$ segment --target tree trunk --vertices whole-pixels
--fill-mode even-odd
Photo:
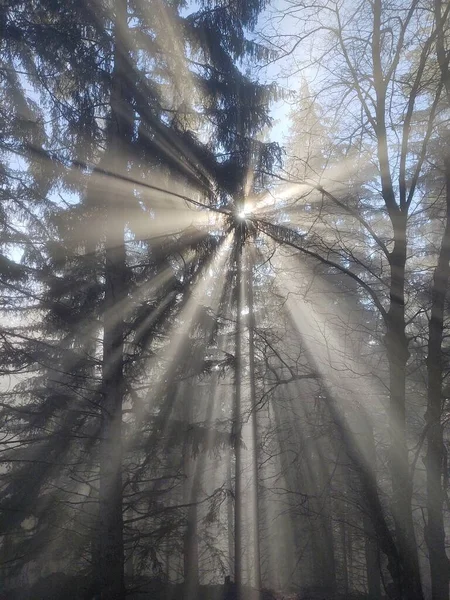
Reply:
[[[319,443],[307,444],[305,457],[306,477],[306,492],[308,496],[308,505],[310,513],[311,529],[311,547],[313,571],[313,585],[327,595],[333,596],[337,592],[335,546],[332,523],[330,490],[331,480],[327,461],[323,454]]]
[[[383,32],[382,0],[376,0],[372,3],[373,17],[372,52],[374,83],[376,97],[374,127],[377,140],[377,155],[379,164],[382,196],[392,224],[394,245],[393,249],[388,256],[391,273],[390,280],[390,304],[386,319],[386,345],[389,368],[390,405],[389,412],[390,442],[390,471],[392,486],[392,507],[400,567],[399,578],[393,582],[395,589],[395,597],[407,600],[423,600],[418,557],[411,507],[412,493],[412,482],[410,474],[406,434],[405,408],[406,402],[406,365],[409,357],[408,344],[405,332],[405,276],[407,241],[407,224],[408,206],[405,183],[400,175],[399,203],[397,204],[391,169],[388,147],[388,130],[386,122],[387,81],[385,77],[382,54]],[[402,148],[402,157],[406,157]]]
[[[228,494],[227,499],[227,516],[228,530],[227,534],[228,548],[228,556],[230,572],[232,573],[233,569],[234,561],[234,522],[233,516],[234,512],[233,503],[233,499],[231,493],[233,488],[232,475],[232,453],[231,450],[227,458],[227,486],[230,493]]]
[[[380,566],[380,556],[379,545],[373,521],[370,517],[370,512],[367,510],[363,510],[363,528],[365,540],[366,575],[369,600],[381,600]],[[362,432],[362,437],[366,441],[367,461],[376,470],[376,457],[373,428],[365,411],[361,411],[361,416],[360,421]]]
[[[442,478],[444,474],[444,449],[443,428],[441,423],[443,366],[442,343],[444,327],[444,313],[446,296],[450,273],[450,155],[447,153],[444,159],[444,168],[446,199],[446,223],[437,264],[433,278],[431,316],[429,324],[429,338],[427,364],[428,386],[428,398],[426,416],[427,438],[427,453],[425,461],[427,482],[427,524],[425,537],[429,552],[432,600],[447,600],[449,596],[450,567],[446,552],[443,512],[444,488]],[[448,105],[450,106],[450,75],[448,53],[446,49],[446,19],[442,12],[442,0],[434,0],[434,8],[437,31],[436,46],[436,56],[445,90]]]
[[[126,296],[126,259],[124,243],[124,227],[125,219],[123,197],[112,194],[105,201],[106,238],[103,355],[103,386],[102,423],[100,447],[100,484],[99,495],[100,517],[99,565],[102,600],[125,600],[124,571],[122,463],[122,408],[124,392],[123,358],[124,342],[124,319],[118,312]],[[111,122],[109,145],[114,172],[120,172],[123,160],[121,156],[126,150],[126,143],[131,137],[130,122],[125,119],[130,110],[126,100],[124,50],[122,38],[127,22],[127,0],[117,0],[115,4],[116,11],[114,27],[115,48],[111,100]]]
[[[199,581],[199,564],[198,541],[198,525],[197,505],[195,499],[191,499],[192,505],[188,508],[187,525],[184,542],[184,581],[185,593],[184,597],[189,600],[193,600],[198,597]]]
[[[345,518],[346,520],[346,513],[345,507],[341,514],[341,519],[339,524],[341,540],[342,550],[342,557],[343,585],[343,589],[345,596],[348,596],[349,588],[349,576],[348,572],[347,551],[347,536]]]
[[[198,524],[197,495],[200,483],[200,470],[203,466],[196,464],[196,459],[192,458],[190,445],[189,441],[185,441],[183,452],[184,460],[184,475],[185,479],[184,492],[184,503],[190,505],[187,510],[187,521],[184,539],[184,597],[190,600],[197,598],[199,585],[199,563],[198,540]],[[190,426],[194,421],[194,398],[190,382],[185,387],[183,395],[184,423]]]
[[[390,257],[391,276],[390,291],[390,306],[387,317],[386,343],[389,368],[390,401],[389,416],[390,438],[390,465],[393,497],[392,498],[392,509],[401,569],[400,580],[394,581],[396,597],[406,600],[423,600],[416,540],[411,508],[412,494],[412,482],[410,472],[406,434],[406,366],[409,356],[408,343],[405,331],[405,302],[404,297],[406,254],[406,213],[399,211],[393,220],[395,244]]]
[[[372,521],[368,515],[364,514],[363,517],[363,527],[365,538],[365,549],[366,571],[368,595],[369,600],[381,600],[380,570],[380,566],[378,542],[375,536],[375,532]]]
[[[450,271],[450,157],[445,160],[446,210],[446,225],[439,254],[438,261],[433,278],[431,316],[429,323],[429,335],[427,365],[428,385],[428,398],[426,415],[426,426],[427,452],[425,460],[427,483],[427,521],[425,537],[429,554],[432,596],[432,600],[447,600],[449,596],[449,563],[446,552],[443,510],[444,493],[442,481],[443,473],[444,448],[443,427],[441,423],[443,366],[442,342],[444,327],[444,310]]]
[[[254,577],[254,584],[257,591],[262,589],[260,562],[259,509],[259,499],[258,486],[259,482],[258,463],[258,430],[256,400],[255,363],[255,357],[254,334],[255,326],[254,305],[253,282],[253,266],[249,249],[247,252],[247,293],[248,315],[249,358],[250,399],[251,415],[252,435],[253,455],[252,459],[253,465],[253,502],[254,506],[253,529],[253,535]]]
[[[123,578],[124,562],[122,502],[122,407],[124,386],[123,371],[123,320],[117,317],[113,307],[121,302],[124,296],[123,283],[123,269],[125,261],[125,254],[123,246],[108,247],[106,251],[105,300],[103,353],[103,392],[101,446],[100,451],[100,490],[99,494],[100,514],[100,574],[102,593],[101,600],[122,600],[124,596],[124,582]],[[116,210],[108,220],[109,233],[121,222]]]
[[[312,480],[314,487],[314,496],[319,500],[316,504],[318,512],[318,522],[316,546],[318,553],[316,560],[317,564],[320,565],[318,573],[318,582],[322,583],[323,587],[330,595],[334,595],[337,591],[336,570],[335,547],[332,523],[331,508],[331,499],[328,491],[324,491],[326,486],[330,485],[330,475],[327,461],[323,455],[319,445],[317,448],[318,459],[317,457],[316,478],[312,473]]]
[[[235,441],[234,445],[235,457],[235,503],[234,526],[234,570],[237,598],[240,600],[242,592],[242,484],[241,478],[242,474],[241,438],[242,428],[242,417],[241,413],[242,405],[241,391],[242,385],[242,354],[241,341],[242,311],[242,234],[239,227],[236,230],[236,319],[235,342],[235,380],[234,431]]]

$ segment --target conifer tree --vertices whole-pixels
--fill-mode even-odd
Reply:
[[[44,197],[38,246],[23,254],[23,268],[6,265],[17,279],[26,272],[35,305],[28,310],[38,324],[22,338],[14,327],[10,358],[11,368],[27,374],[14,390],[12,407],[5,407],[5,418],[17,420],[17,427],[10,421],[12,435],[23,435],[27,449],[18,454],[15,448],[5,459],[15,465],[5,479],[3,508],[19,503],[22,518],[33,515],[38,523],[30,537],[39,532],[40,546],[51,538],[47,526],[53,513],[46,508],[56,502],[68,506],[75,489],[69,486],[58,496],[50,491],[67,478],[77,477],[87,502],[99,502],[98,524],[95,515],[84,542],[93,545],[92,561],[99,564],[98,583],[105,598],[120,598],[124,596],[123,490],[121,470],[124,462],[122,413],[145,366],[145,357],[163,321],[180,310],[188,287],[217,248],[216,240],[205,232],[189,231],[164,243],[145,238],[140,221],[152,226],[152,209],[158,217],[151,177],[147,198],[138,203],[145,170],[170,173],[189,191],[197,190],[207,203],[213,199],[217,206],[230,205],[230,195],[242,194],[249,167],[267,170],[273,162],[276,149],[253,140],[257,133],[268,121],[268,101],[274,92],[244,76],[236,62],[268,52],[246,38],[246,30],[254,25],[263,4],[236,2],[231,6],[206,5],[181,18],[178,4],[157,3],[149,9],[121,0],[112,7],[107,3],[67,3],[63,9],[51,3],[2,4],[11,70],[16,78],[15,89],[5,80],[4,92],[14,98],[20,85],[14,72],[26,65],[26,78],[37,90],[40,119],[50,117],[47,137],[21,139],[15,130],[10,137],[47,187],[38,191]],[[198,255],[182,278],[174,267],[164,286],[158,287],[158,276],[172,267],[171,255],[195,251]],[[200,108],[186,107],[177,95],[185,76],[193,79]],[[167,45],[163,40],[167,18],[182,35],[178,41],[179,57],[166,56]],[[189,125],[203,127],[210,123],[208,143],[199,142]],[[58,200],[58,193],[72,195],[72,206]],[[150,289],[150,300],[139,295],[138,286]],[[147,452],[151,452],[157,428],[150,434]],[[4,524],[5,535],[15,525],[9,519]],[[70,513],[62,511],[59,523],[64,523]],[[131,230],[135,242],[126,239],[126,230]],[[151,63],[150,75],[141,69]],[[33,487],[27,486],[33,471]],[[114,195],[105,191],[117,187]],[[39,464],[39,455],[48,457]]]

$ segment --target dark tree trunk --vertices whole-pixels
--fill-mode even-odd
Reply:
[[[234,517],[234,573],[237,595],[240,600],[242,592],[242,537],[242,472],[241,440],[242,426],[241,406],[242,374],[242,350],[241,346],[242,308],[242,242],[240,228],[237,228],[236,233],[236,319],[235,342],[235,364],[234,433],[235,439],[234,443],[235,461],[235,481],[234,500],[235,504]]]
[[[363,528],[365,539],[366,576],[367,580],[368,596],[370,600],[381,600],[380,564],[380,556],[379,545],[373,521],[370,516],[370,513],[365,506],[363,512]],[[369,419],[366,413],[361,411],[361,417],[360,421],[363,439],[366,441],[367,461],[376,470],[376,455],[373,429]]]
[[[363,526],[365,538],[365,549],[366,571],[368,595],[370,600],[381,600],[380,570],[379,549],[372,521],[368,515],[364,514],[363,519]]]
[[[375,114],[373,125],[377,140],[377,153],[380,171],[381,191],[393,228],[394,247],[388,256],[391,271],[390,284],[390,304],[386,319],[386,344],[389,367],[389,378],[390,400],[389,421],[391,442],[390,469],[392,488],[392,510],[394,519],[400,571],[394,579],[395,596],[404,600],[423,600],[418,557],[411,507],[412,488],[406,439],[406,365],[409,357],[408,344],[405,332],[405,271],[406,263],[408,202],[406,198],[406,183],[400,174],[399,204],[396,200],[389,157],[386,115],[387,83],[383,67],[382,50],[383,41],[382,0],[374,0],[372,5],[373,15],[372,53],[375,91],[376,95]],[[402,157],[406,161],[405,149],[402,147]]]
[[[122,410],[124,391],[123,356],[124,346],[124,321],[121,313],[126,295],[126,259],[124,243],[125,214],[123,196],[112,193],[105,201],[106,252],[105,261],[105,291],[103,324],[104,328],[103,343],[103,383],[102,424],[100,446],[100,484],[99,495],[100,547],[99,568],[102,600],[125,600],[124,574],[122,451]],[[128,141],[131,136],[130,119],[125,118],[130,112],[125,85],[125,47],[122,41],[127,21],[127,0],[117,0],[115,4],[114,43],[114,68],[112,76],[111,111],[111,122],[109,136],[109,150],[113,172],[121,172]]]
[[[312,510],[312,515],[315,520],[312,533],[311,544],[313,555],[314,575],[315,585],[323,589],[326,594],[334,595],[337,590],[335,553],[335,547],[331,514],[331,503],[329,487],[330,483],[330,475],[327,464],[319,445],[314,448],[314,454],[310,454],[307,460],[310,495],[310,503]]]
[[[233,515],[234,513],[233,500],[231,492],[233,490],[232,471],[232,452],[230,452],[227,461],[227,485],[229,492],[227,499],[227,514],[228,530],[227,534],[228,548],[228,557],[230,569],[230,573],[233,571],[234,559],[234,520]]]
[[[193,600],[198,597],[199,579],[198,525],[197,493],[200,485],[201,471],[203,465],[195,464],[195,460],[191,454],[191,449],[189,441],[186,441],[183,448],[184,458],[184,474],[185,478],[184,497],[184,502],[189,505],[187,513],[187,521],[184,539],[184,579],[185,597],[189,600]],[[191,384],[187,384],[183,396],[184,423],[189,426],[194,422],[194,396],[192,392]]]
[[[347,596],[349,591],[349,575],[348,571],[347,550],[347,535],[345,519],[346,519],[346,513],[345,507],[341,514],[341,519],[339,524],[341,541],[342,551],[342,560],[343,582],[343,588],[345,596]]]
[[[100,490],[99,494],[100,526],[100,574],[102,593],[102,600],[122,600],[124,596],[124,582],[123,578],[124,562],[122,502],[122,407],[124,386],[123,373],[123,321],[117,315],[114,309],[124,299],[123,282],[123,271],[125,260],[123,245],[107,248],[106,253],[104,334],[103,347],[103,387],[102,424],[100,458]],[[121,221],[117,209],[108,220],[109,235]]]
[[[425,461],[427,481],[427,514],[426,539],[429,555],[432,595],[432,600],[447,600],[449,596],[450,567],[446,551],[443,512],[444,488],[442,479],[444,475],[444,450],[443,429],[441,421],[442,411],[442,390],[443,368],[442,341],[444,326],[444,310],[450,272],[450,156],[447,152],[444,161],[444,169],[446,200],[446,223],[437,265],[433,279],[431,316],[429,324],[429,338],[427,364],[428,386],[428,399],[426,416],[427,438],[427,453]],[[436,55],[448,105],[450,106],[450,75],[448,51],[446,51],[446,26],[448,22],[448,4],[444,6],[447,17],[442,12],[442,0],[434,0],[434,9],[437,32],[436,43]]]
[[[406,238],[406,214],[399,210],[393,219],[395,244],[390,257],[391,276],[390,293],[390,306],[387,317],[386,343],[389,366],[390,405],[389,415],[390,437],[390,465],[392,485],[392,511],[395,525],[396,541],[399,553],[401,571],[399,580],[394,582],[397,597],[406,600],[422,600],[423,598],[417,549],[411,505],[412,497],[412,481],[410,471],[406,434],[406,367],[409,356],[408,343],[405,331],[405,292]]]
[[[253,457],[253,496],[254,506],[253,529],[254,561],[254,574],[255,586],[258,591],[262,589],[260,561],[259,509],[259,498],[258,487],[259,483],[258,462],[258,431],[256,397],[255,364],[255,352],[254,337],[255,325],[254,304],[253,281],[253,264],[250,255],[250,250],[247,248],[247,293],[248,315],[249,358],[250,397],[252,433]]]
[[[198,520],[197,510],[197,506],[194,499],[192,499],[193,504],[188,508],[187,523],[184,542],[184,577],[185,597],[189,600],[193,600],[198,597],[199,579],[199,564],[198,541],[198,528],[197,524]]]
[[[427,513],[428,517],[425,537],[428,548],[432,591],[432,600],[447,600],[449,596],[449,563],[446,552],[443,510],[444,492],[442,479],[443,475],[444,450],[443,427],[441,423],[442,409],[442,393],[443,365],[442,342],[444,327],[444,310],[450,271],[450,157],[445,162],[446,212],[446,225],[439,254],[438,261],[433,278],[431,316],[429,323],[429,335],[427,365],[428,385],[428,399],[426,415],[426,429],[427,451],[425,462],[427,482]]]

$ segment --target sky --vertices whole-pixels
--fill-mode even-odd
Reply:
[[[269,83],[275,82],[284,90],[286,97],[272,104],[270,112],[273,120],[273,126],[269,134],[270,140],[285,146],[291,123],[290,113],[298,98],[297,93],[300,89],[302,78],[306,77],[310,83],[316,75],[315,70],[307,66],[307,61],[310,62],[310,52],[313,48],[311,39],[311,46],[307,41],[292,54],[287,54],[291,41],[288,36],[295,36],[298,32],[298,20],[288,15],[283,15],[282,19],[278,17],[287,4],[284,0],[273,0],[261,15],[256,31],[256,38],[262,43],[270,47],[279,46],[279,35],[284,36],[284,46],[279,48],[280,57],[259,68],[256,75],[262,81]],[[304,55],[307,60],[301,60]]]

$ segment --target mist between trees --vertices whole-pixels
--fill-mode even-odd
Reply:
[[[0,52],[0,340],[0,598],[11,600],[145,600],[449,600],[449,441],[450,107],[450,3],[445,1],[253,0],[94,0],[2,0]]]

